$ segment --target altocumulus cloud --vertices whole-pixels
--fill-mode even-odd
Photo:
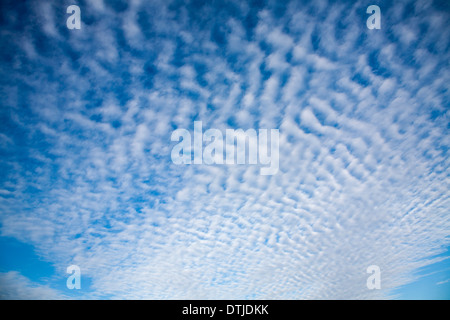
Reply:
[[[426,257],[439,255],[449,243],[449,71],[450,11],[443,1],[377,1],[382,15],[380,31],[366,28],[368,1],[218,1],[95,1],[80,1],[82,29],[68,31],[66,9],[73,1],[1,2],[1,41],[0,214],[1,234],[32,245],[41,258],[55,266],[55,274],[64,274],[68,265],[76,264],[91,281],[84,298],[218,299],[393,298],[392,290],[411,281],[413,271],[435,261]],[[176,165],[171,162],[171,133],[178,128],[193,130],[194,120],[209,128],[271,128],[280,130],[279,172],[272,176],[260,176],[258,167],[245,165]],[[67,297],[53,276],[37,285],[15,270],[0,274],[0,298]],[[382,273],[382,290],[367,290],[367,266],[378,265]],[[1,252],[4,257],[15,252]]]

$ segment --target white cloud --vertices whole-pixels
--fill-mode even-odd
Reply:
[[[22,75],[16,76],[37,90],[32,95],[38,123],[26,123],[18,111],[16,124],[30,135],[40,133],[48,146],[44,150],[31,145],[27,151],[43,163],[35,172],[13,159],[0,198],[2,233],[35,245],[39,254],[62,270],[76,263],[92,281],[92,297],[175,299],[211,299],[388,298],[389,290],[411,281],[407,274],[431,261],[420,260],[438,252],[448,241],[448,158],[443,150],[448,147],[446,100],[442,90],[448,87],[448,74],[437,69],[448,61],[448,53],[434,54],[427,50],[429,41],[410,30],[403,36],[403,42],[418,41],[415,65],[401,60],[402,47],[382,34],[358,41],[360,33],[367,32],[357,4],[346,10],[341,38],[332,33],[345,8],[315,2],[301,11],[292,4],[280,21],[268,10],[261,11],[254,35],[247,39],[240,19],[226,19],[229,43],[221,49],[210,41],[211,21],[204,21],[208,28],[198,26],[181,13],[178,20],[165,3],[153,18],[155,39],[149,39],[135,15],[145,10],[144,3],[135,2],[126,10],[123,34],[116,30],[116,15],[99,0],[90,6],[108,16],[89,27],[93,34],[70,39],[79,56],[79,68],[64,54],[55,62],[39,55],[33,58],[56,72],[63,64],[65,77],[71,77],[62,94],[51,78]],[[280,128],[280,172],[273,177],[260,176],[258,168],[250,166],[176,166],[170,162],[170,135],[173,127],[192,129],[194,116],[206,127],[225,129],[230,119],[245,127]],[[49,288],[38,287],[15,272],[3,274],[5,297],[59,296]],[[366,267],[375,264],[382,268],[382,291],[366,289]],[[433,29],[441,25],[431,19],[444,16],[432,8],[418,17]],[[113,90],[127,87],[131,99],[123,104]],[[155,52],[155,76],[142,68]],[[319,23],[311,12],[327,12],[331,15]],[[118,32],[133,49],[119,48]],[[443,114],[438,119],[430,119],[430,105]],[[152,76],[153,86],[145,89],[141,81]],[[389,71],[390,77],[380,75],[374,64]],[[356,72],[369,82],[366,86],[353,77]],[[311,37],[317,33],[319,49],[314,50]],[[26,192],[31,185],[42,191],[34,195]],[[439,41],[449,44],[445,31]],[[94,99],[86,98],[87,91],[94,91]],[[128,63],[134,67],[128,79]],[[97,106],[93,105],[95,98],[103,101]],[[2,141],[14,140],[2,134]],[[283,22],[293,29],[290,35]],[[370,62],[372,52],[378,61]]]
[[[0,300],[54,300],[67,299],[67,297],[63,295],[59,292],[47,286],[34,283],[19,273],[15,271],[11,271],[6,273],[0,273]]]

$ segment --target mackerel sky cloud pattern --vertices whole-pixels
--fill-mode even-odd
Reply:
[[[450,7],[446,1],[140,1],[6,1],[2,1],[0,13],[0,120],[0,237],[5,244],[0,252],[0,298],[173,299],[384,299],[399,297],[395,292],[416,279],[416,270],[447,260],[450,241],[449,189]],[[258,165],[175,165],[171,159],[171,132],[182,127],[192,132],[196,121],[202,121],[204,129],[279,129],[279,171],[273,176],[260,175]],[[65,289],[66,268],[73,264],[81,267],[82,290]],[[374,264],[381,268],[381,290],[368,290],[366,268]],[[66,25],[68,5],[81,7],[81,30],[69,30]],[[368,5],[381,7],[381,30],[366,28]],[[439,284],[450,296],[449,267],[438,270]],[[25,262],[7,262],[20,254],[37,261],[35,270]]]

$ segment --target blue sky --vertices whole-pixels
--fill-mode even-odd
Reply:
[[[0,173],[0,299],[450,299],[449,109],[450,7],[447,1],[106,1],[2,1],[0,13]],[[192,132],[196,121],[202,121],[204,128],[229,129],[279,129],[279,173],[262,177],[256,165],[175,165],[171,160],[171,132],[182,127]],[[66,289],[67,266],[77,265],[81,268],[82,290]],[[368,290],[366,268],[372,264],[381,268],[381,290]],[[69,30],[66,25],[68,5],[81,7],[81,30]],[[381,30],[369,30],[366,25],[368,5],[381,7]]]

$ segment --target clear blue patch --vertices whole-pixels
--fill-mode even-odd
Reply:
[[[54,266],[37,255],[33,246],[19,241],[12,237],[8,237],[0,236],[0,272],[18,271],[24,276],[30,279],[30,280],[39,282],[43,278],[47,278],[53,275],[55,271]]]
[[[408,300],[450,300],[450,247],[447,247],[447,251],[432,258],[445,258],[445,260],[424,267],[417,270],[414,276],[418,277],[418,279],[412,283],[403,286],[393,290],[392,295],[397,295],[397,299]]]

